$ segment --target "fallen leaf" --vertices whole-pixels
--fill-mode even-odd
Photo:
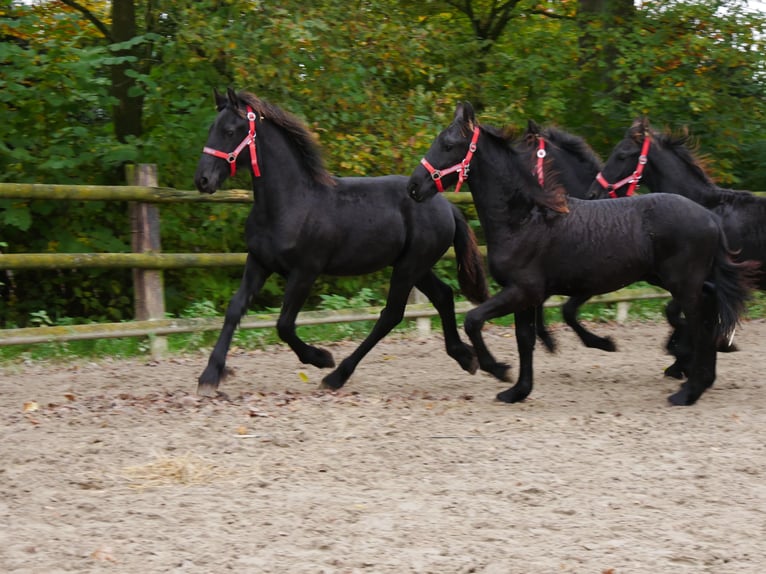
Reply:
[[[37,411],[39,408],[39,404],[35,401],[28,401],[23,404],[23,412],[27,413]]]
[[[303,371],[299,371],[298,375],[302,382],[306,383],[310,383],[308,375],[304,372]]]

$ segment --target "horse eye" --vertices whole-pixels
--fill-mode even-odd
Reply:
[[[453,148],[454,147],[453,144],[449,143],[445,143],[444,145],[444,149],[447,151],[451,151]]]
[[[226,137],[233,137],[234,135],[234,130],[232,129],[226,129],[225,132]]]

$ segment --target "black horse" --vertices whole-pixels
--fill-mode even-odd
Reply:
[[[505,131],[477,124],[471,104],[458,105],[453,122],[437,136],[421,164],[413,172],[408,187],[411,197],[420,203],[436,194],[440,174],[433,166],[442,167],[447,185],[457,177],[448,166],[460,166],[459,178],[465,179],[470,172],[470,186],[480,220],[486,235],[490,271],[502,290],[467,314],[464,327],[477,353],[480,368],[501,380],[509,381],[509,365],[496,361],[483,342],[482,327],[487,320],[514,312],[521,371],[516,385],[498,394],[499,401],[518,402],[528,397],[533,385],[534,309],[552,294],[587,296],[609,292],[641,280],[664,287],[678,301],[689,323],[694,348],[687,381],[668,399],[675,405],[692,405],[715,380],[716,358],[715,340],[734,329],[749,293],[747,275],[753,264],[732,262],[718,218],[692,201],[677,195],[661,194],[605,201],[568,199],[564,190],[547,171],[543,188],[512,146]]]
[[[602,196],[621,197],[629,195],[631,183],[623,180],[627,177],[645,183],[651,192],[676,194],[684,196],[716,213],[720,218],[730,246],[741,260],[756,260],[766,267],[766,199],[747,191],[721,188],[712,181],[689,145],[691,139],[687,133],[678,135],[658,132],[651,128],[648,119],[640,118],[633,122],[622,141],[616,145],[591,188],[591,193]],[[757,288],[766,291],[766,274],[759,274]]]
[[[225,359],[234,331],[252,299],[273,272],[286,278],[283,303],[276,331],[303,362],[322,368],[335,367],[330,352],[304,343],[296,334],[295,319],[319,274],[358,275],[392,267],[388,300],[369,336],[323,380],[323,386],[334,390],[342,387],[371,348],[402,320],[407,298],[414,285],[423,292],[438,310],[443,326],[446,350],[466,371],[474,373],[478,364],[473,349],[461,340],[457,330],[452,290],[434,274],[432,268],[450,246],[454,245],[461,291],[476,304],[488,298],[482,258],[474,234],[458,209],[445,199],[419,205],[407,198],[407,176],[333,178],[326,170],[317,143],[299,119],[245,91],[237,93],[229,89],[225,97],[215,92],[218,114],[212,126],[194,177],[197,190],[213,194],[238,167],[251,170],[254,202],[246,223],[245,236],[248,254],[243,278],[226,311],[224,325],[197,387],[200,394],[212,394],[226,374]]]
[[[598,156],[582,137],[567,132],[554,126],[541,127],[531,119],[525,131],[517,141],[515,148],[526,163],[533,166],[533,171],[542,187],[544,183],[545,163],[549,164],[556,174],[557,180],[566,190],[570,197],[590,200],[593,196],[590,187],[603,165]],[[616,351],[616,345],[610,337],[601,337],[587,330],[577,319],[578,310],[590,297],[570,297],[562,307],[563,317],[566,323],[578,336],[586,347],[599,349],[611,352]],[[548,350],[554,350],[555,344],[546,329],[541,315],[538,313],[536,325],[537,334]]]
[[[719,216],[730,247],[736,252],[735,259],[758,261],[762,269],[766,263],[766,198],[759,197],[748,191],[725,189],[718,186],[712,181],[690,147],[690,136],[686,133],[677,135],[652,129],[647,118],[639,118],[628,128],[622,141],[617,144],[591,187],[590,192],[600,197],[623,197],[632,195],[643,181],[652,192],[678,194],[686,197],[707,208]],[[668,307],[668,318],[677,330],[670,338],[671,343],[683,344],[685,327],[677,307]],[[666,370],[667,375],[681,378],[684,368],[675,364]],[[766,274],[758,273],[756,288],[766,291]],[[718,351],[729,351],[735,349],[729,340],[720,342]]]

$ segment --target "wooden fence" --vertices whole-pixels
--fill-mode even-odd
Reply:
[[[223,318],[166,319],[165,314],[161,271],[165,269],[199,267],[244,266],[246,254],[242,253],[161,253],[159,241],[159,205],[181,202],[208,203],[252,203],[251,192],[246,190],[221,191],[211,195],[156,186],[156,172],[154,166],[139,166],[134,174],[136,185],[122,186],[86,186],[0,183],[0,199],[39,200],[118,201],[131,202],[132,253],[76,253],[0,254],[0,269],[88,268],[86,267],[132,268],[136,303],[135,320],[129,322],[23,328],[0,330],[0,345],[19,345],[88,339],[151,336],[152,354],[159,357],[165,350],[164,336],[170,334],[221,329]],[[339,311],[304,311],[298,316],[297,325],[347,322],[376,319],[381,307]],[[657,289],[625,289],[608,295],[593,298],[592,302],[625,304],[633,300],[664,298],[668,296],[667,292]],[[277,314],[250,314],[241,321],[240,328],[267,328],[276,326]],[[432,306],[417,300],[406,307],[405,318],[425,318],[438,315]],[[451,193],[446,196],[455,203],[472,203],[471,193]],[[546,306],[560,306],[565,298],[555,297],[546,301]],[[457,312],[464,313],[473,306],[468,303],[457,304]],[[446,256],[455,257],[451,249]]]

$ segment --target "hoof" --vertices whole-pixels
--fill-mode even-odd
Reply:
[[[198,380],[197,394],[202,396],[213,397],[217,395],[217,391],[219,384],[229,376],[233,374],[233,370],[227,367],[218,368],[213,365],[208,365],[200,376]]]
[[[529,391],[519,391],[516,386],[510,388],[505,391],[501,392],[496,395],[496,400],[506,403],[515,403],[520,402],[526,399],[529,394]]]
[[[482,370],[490,374],[499,380],[506,382],[512,382],[510,375],[511,366],[505,363],[496,362],[492,364],[487,367],[482,367]]]
[[[207,384],[199,382],[197,389],[197,394],[200,396],[209,397],[211,398],[217,396],[218,392],[218,384]]]
[[[666,377],[673,378],[678,380],[682,380],[685,376],[685,369],[680,365],[676,362],[670,366],[665,369],[664,374]]]
[[[603,338],[599,346],[595,347],[606,352],[617,352],[617,346],[611,338]]]
[[[321,390],[322,389],[334,391],[338,390],[344,386],[348,378],[349,377],[344,378],[337,372],[339,371],[335,371],[324,377],[320,385]]]
[[[318,368],[335,368],[335,362],[333,357],[327,350],[313,347],[312,349],[311,356],[302,362],[315,366]]]
[[[668,399],[669,403],[674,406],[688,406],[693,405],[696,401],[696,399],[692,400],[689,396],[685,389],[682,389],[677,392],[669,396]]]
[[[475,374],[479,367],[479,363],[474,350],[470,345],[462,344],[461,345],[447,349],[447,353],[459,364],[462,369],[471,374]]]
[[[556,344],[553,338],[547,333],[538,333],[538,337],[547,351],[551,353],[555,353],[557,349],[556,348]]]
[[[677,392],[669,396],[668,400],[671,405],[678,406],[690,406],[696,403],[702,394],[702,390],[695,390],[687,381],[682,384]],[[706,388],[710,386],[709,384]]]

